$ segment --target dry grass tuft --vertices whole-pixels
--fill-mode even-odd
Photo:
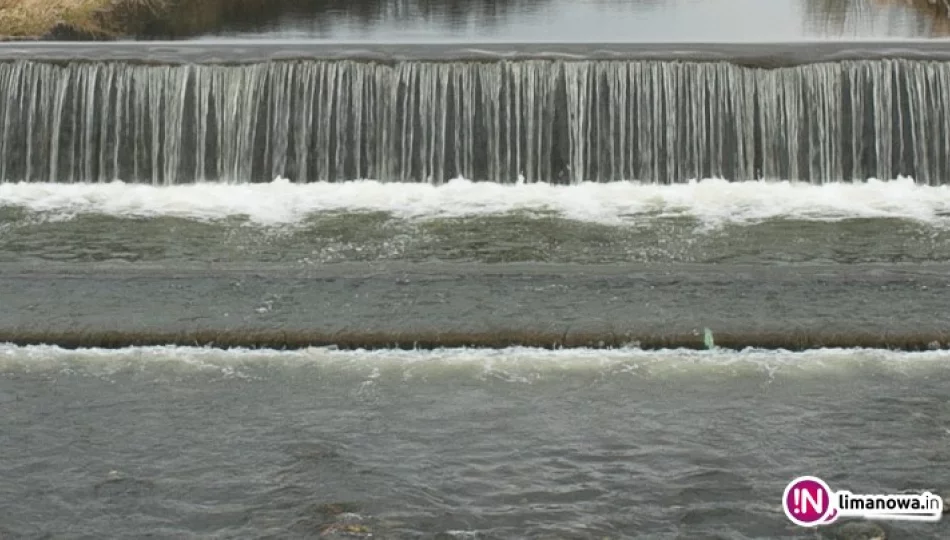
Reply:
[[[903,6],[918,12],[927,17],[932,22],[928,30],[933,37],[941,37],[950,35],[950,0],[808,0],[810,9],[819,14],[823,14],[831,24],[841,25],[846,19],[868,17],[876,10]]]
[[[279,12],[289,0],[0,0],[0,39],[111,39],[136,36],[175,37],[199,34],[219,27],[230,18],[255,20]]]
[[[0,0],[0,37],[8,39],[37,38],[92,39],[111,39],[134,33],[154,20],[165,17],[179,4],[194,3],[194,0]]]
[[[41,37],[50,33],[59,25],[68,25],[78,31],[96,35],[107,35],[108,31],[101,23],[99,13],[111,6],[113,0],[0,0],[0,32],[7,37]]]
[[[917,9],[924,10],[927,12],[937,16],[946,17],[950,14],[950,0],[890,0],[892,3],[897,2],[902,2]]]
[[[931,30],[932,34],[939,37],[950,35],[950,0],[876,0],[876,3],[886,5],[903,4],[929,17],[932,21],[932,26]]]

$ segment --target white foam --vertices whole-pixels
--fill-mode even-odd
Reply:
[[[912,365],[929,365],[950,369],[950,351],[907,352],[878,349],[818,349],[801,352],[753,349],[738,351],[724,349],[702,350],[683,349],[649,350],[626,348],[604,350],[577,348],[554,350],[523,347],[499,349],[371,350],[344,351],[331,348],[313,348],[287,351],[166,346],[113,349],[66,349],[50,345],[20,346],[0,343],[0,372],[15,366],[43,370],[66,361],[109,366],[177,363],[197,369],[218,369],[261,364],[299,365],[304,364],[332,365],[375,370],[383,366],[416,367],[476,366],[488,370],[501,367],[544,368],[553,370],[629,367],[650,367],[664,371],[694,371],[698,369],[747,366],[833,371],[847,367],[866,367],[868,362],[900,370]]]
[[[429,382],[439,379],[456,382],[464,379],[532,385],[547,380],[560,380],[564,377],[627,378],[646,380],[699,379],[709,381],[751,377],[769,381],[838,377],[851,378],[857,375],[885,374],[889,377],[928,376],[944,373],[950,368],[950,351],[937,351],[912,353],[864,349],[829,349],[801,352],[749,350],[739,352],[723,350],[700,351],[686,350],[645,351],[636,349],[603,350],[581,349],[552,350],[513,348],[500,350],[448,349],[425,351],[342,351],[320,348],[291,351],[257,350],[224,350],[189,347],[155,347],[108,350],[99,349],[67,350],[52,346],[20,347],[0,344],[0,378],[4,373],[67,376],[76,374],[103,378],[112,381],[121,375],[152,378],[157,381],[175,381],[198,374],[217,380],[254,380],[272,378],[274,371],[297,370],[302,374],[308,373],[357,381],[361,392],[370,392],[379,385],[419,380]]]
[[[355,211],[384,212],[403,219],[422,219],[494,215],[520,211],[553,213],[569,219],[606,224],[636,223],[646,216],[692,216],[707,224],[752,222],[780,218],[827,221],[851,218],[897,218],[939,225],[950,225],[950,186],[920,186],[910,179],[817,185],[783,181],[728,182],[717,178],[676,185],[659,185],[630,182],[592,183],[564,186],[541,183],[508,185],[459,179],[440,185],[367,181],[297,184],[281,179],[261,184],[230,184],[208,183],[161,187],[117,182],[102,184],[0,183],[0,206],[19,207],[63,220],[79,214],[102,214],[120,217],[144,217],[167,216],[201,220],[215,220],[233,216],[244,216],[254,223],[264,225],[292,224],[318,213]]]

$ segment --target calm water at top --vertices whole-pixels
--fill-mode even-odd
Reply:
[[[539,42],[778,41],[817,39],[875,39],[947,37],[950,33],[950,22],[933,11],[924,0],[916,4],[902,0],[473,0],[395,0],[388,2],[365,0],[285,0],[269,4],[251,18],[226,20],[219,31],[198,39],[242,38],[259,39],[311,39],[333,41],[434,42]]]

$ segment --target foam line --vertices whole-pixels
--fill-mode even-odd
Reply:
[[[281,179],[268,183],[227,184],[207,183],[161,187],[117,182],[101,184],[0,183],[0,208],[16,208],[58,219],[69,219],[77,215],[98,214],[119,217],[174,217],[198,220],[218,220],[241,215],[258,225],[282,225],[299,223],[311,216],[333,212],[385,212],[395,218],[413,220],[475,217],[520,212],[551,214],[578,221],[614,225],[635,224],[660,217],[692,217],[708,225],[757,222],[775,219],[825,221],[859,218],[889,218],[915,221],[941,227],[950,224],[950,186],[922,186],[909,179],[816,185],[783,181],[730,182],[714,179],[667,186],[632,182],[588,183],[568,186],[543,183],[512,185],[458,179],[442,185],[391,183],[373,181],[297,184]]]

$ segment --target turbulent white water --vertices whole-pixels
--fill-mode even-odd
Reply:
[[[161,187],[116,182],[105,184],[0,183],[0,207],[20,208],[61,220],[83,214],[99,214],[117,217],[175,217],[198,220],[215,220],[240,215],[259,225],[295,224],[315,214],[337,212],[384,212],[403,219],[423,219],[496,215],[517,212],[551,213],[576,221],[611,224],[635,223],[647,217],[692,217],[708,224],[752,222],[773,219],[829,221],[852,218],[890,218],[910,220],[938,226],[950,225],[950,187],[917,185],[910,179],[817,185],[791,182],[731,182],[715,179],[665,186],[631,182],[589,183],[567,186],[542,183],[510,185],[457,179],[443,185],[391,183],[373,181],[297,184],[281,179],[265,184],[220,184],[208,183]]]
[[[867,370],[872,369],[898,373],[947,367],[950,356],[945,350],[914,353],[868,349],[820,349],[803,352],[773,351],[750,349],[744,351],[718,350],[700,351],[680,349],[649,351],[632,348],[608,350],[580,349],[549,350],[517,347],[505,349],[467,349],[348,351],[321,348],[287,351],[182,347],[136,347],[112,350],[100,349],[69,350],[54,346],[16,346],[0,343],[0,372],[68,372],[74,369],[105,376],[144,369],[183,372],[203,372],[238,378],[246,375],[245,370],[267,367],[283,369],[308,366],[365,376],[370,379],[397,372],[405,379],[433,376],[440,373],[464,371],[478,377],[498,375],[511,376],[513,382],[530,382],[530,377],[548,377],[563,373],[624,373],[646,377],[686,376],[707,374],[734,375],[759,371],[790,376]]]

